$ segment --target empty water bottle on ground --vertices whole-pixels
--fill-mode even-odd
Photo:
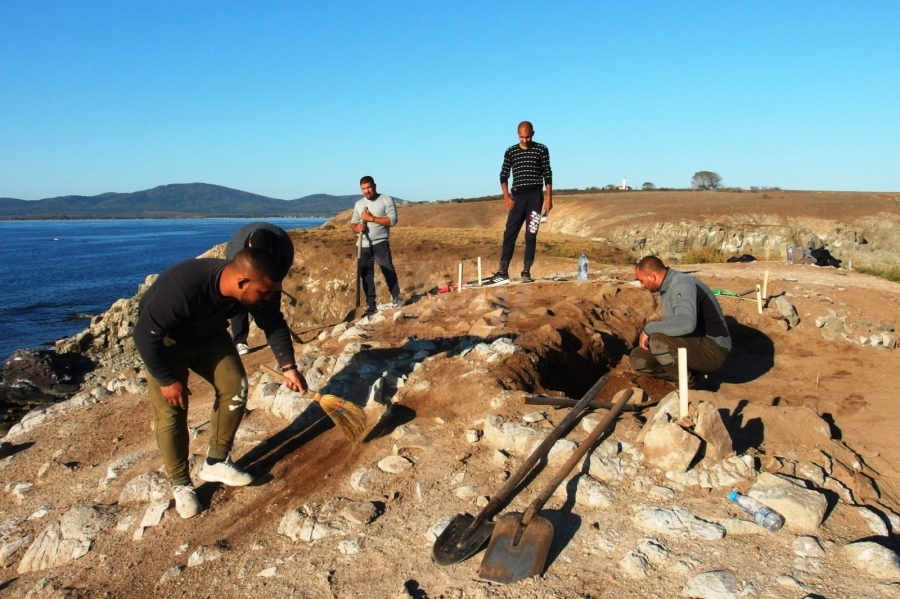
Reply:
[[[753,498],[736,492],[731,492],[728,496],[730,500],[735,502],[746,512],[751,515],[756,523],[771,532],[776,532],[784,525],[784,520],[782,516],[775,511]]]
[[[577,279],[583,281],[588,279],[588,258],[586,254],[582,253],[578,260],[578,264]]]

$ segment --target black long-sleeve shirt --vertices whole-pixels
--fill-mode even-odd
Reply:
[[[541,189],[545,182],[548,186],[552,184],[552,173],[550,163],[549,150],[545,145],[535,142],[531,142],[528,148],[523,148],[518,144],[509,147],[505,152],[500,174],[500,183],[507,183],[511,172],[513,177],[512,192],[526,192]]]
[[[139,316],[133,332],[133,337],[139,353],[151,375],[164,387],[177,381],[163,350],[163,338],[168,337],[176,341],[180,340],[201,343],[227,328],[228,319],[247,308],[238,300],[223,296],[219,290],[219,280],[228,260],[206,258],[187,260],[176,264],[164,271],[145,294],[139,305]],[[277,305],[269,301],[248,309],[259,327],[265,332],[268,343],[280,365],[295,363],[289,328]]]

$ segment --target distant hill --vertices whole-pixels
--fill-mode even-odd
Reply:
[[[166,185],[147,190],[130,193],[107,193],[95,196],[65,196],[31,201],[9,198],[0,198],[0,220],[79,219],[170,218],[198,218],[219,217],[226,218],[291,217],[331,217],[352,207],[361,194],[336,196],[327,194],[316,194],[292,200],[280,200],[211,184],[193,183]]]

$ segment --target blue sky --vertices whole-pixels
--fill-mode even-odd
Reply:
[[[170,183],[206,182],[287,200],[314,193],[356,194],[361,175],[372,174],[383,192],[414,201],[497,194],[503,150],[516,142],[516,126],[523,118],[535,122],[535,140],[550,146],[555,188],[581,188],[621,182],[685,188],[696,170],[715,170],[727,186],[777,186],[787,189],[899,191],[898,145],[900,141],[900,2],[754,1],[514,2],[162,2],[0,0],[0,196],[26,199],[136,191]]]

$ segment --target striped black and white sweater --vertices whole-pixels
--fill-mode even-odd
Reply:
[[[549,150],[545,145],[535,142],[531,142],[528,148],[523,148],[518,144],[512,146],[506,150],[500,174],[500,183],[507,183],[511,172],[513,177],[512,192],[517,193],[532,191],[542,188],[544,183],[552,185],[552,173],[550,163]]]

